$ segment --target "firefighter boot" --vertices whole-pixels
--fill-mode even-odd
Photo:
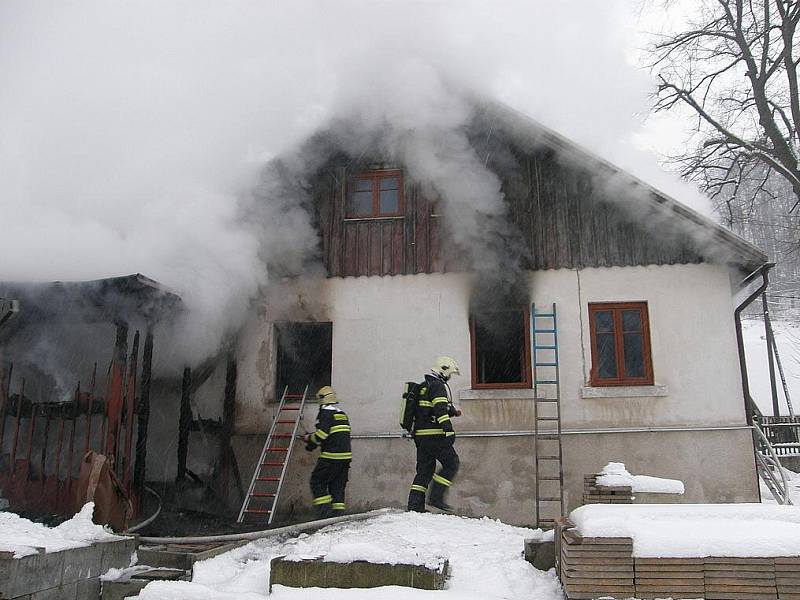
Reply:
[[[316,506],[317,516],[318,519],[325,519],[334,516],[331,504],[331,502]]]
[[[412,487],[408,500],[407,511],[412,512],[428,512],[425,508],[425,492]],[[416,486],[424,490],[426,489],[422,486]]]
[[[427,504],[436,508],[444,512],[451,513],[453,512],[453,508],[445,502],[444,496],[448,488],[438,482],[434,481],[431,486],[431,490],[427,502]]]

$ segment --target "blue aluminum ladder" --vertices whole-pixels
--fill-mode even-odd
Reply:
[[[554,528],[556,519],[564,514],[563,472],[560,407],[559,356],[556,306],[554,302],[549,312],[537,312],[536,305],[531,304],[532,352],[534,398],[535,470],[535,505],[537,526],[543,528]]]
[[[294,444],[303,415],[303,410],[307,399],[308,385],[302,394],[288,394],[288,385],[284,390],[252,478],[237,519],[237,523],[242,523],[247,516],[264,519],[266,517],[267,525],[271,525],[275,515],[279,498],[288,469],[289,462]]]

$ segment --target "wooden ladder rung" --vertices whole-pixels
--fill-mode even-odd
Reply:
[[[270,476],[268,477],[257,477],[256,480],[258,481],[271,482],[275,482],[279,481],[280,477],[274,477]]]
[[[287,452],[288,450],[288,448],[273,447],[271,447],[267,448],[267,451],[282,452]]]
[[[260,466],[265,467],[274,467],[283,466],[285,462],[277,461],[267,461],[269,462],[265,462]]]
[[[538,419],[536,420],[545,421],[557,421],[561,418],[557,417],[546,416],[542,417],[541,416],[536,418]]]
[[[276,423],[281,424],[290,424],[294,425],[296,422],[296,420],[277,420]]]
[[[271,498],[275,496],[275,494],[274,493],[254,492],[250,494],[250,496],[256,498]]]
[[[560,456],[556,455],[544,455],[542,456],[537,456],[537,460],[560,460],[561,458]]]
[[[561,502],[561,498],[559,497],[541,497],[537,499],[539,500],[537,501],[544,502]]]

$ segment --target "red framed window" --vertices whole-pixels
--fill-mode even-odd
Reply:
[[[355,179],[348,194],[346,218],[373,218],[395,216],[404,216],[404,210],[403,178],[401,170],[382,170],[362,173]]]
[[[651,385],[654,381],[651,356],[648,311],[647,302],[626,302],[622,303],[589,303],[592,364],[590,383],[594,386]]]
[[[481,311],[470,316],[472,389],[531,388],[530,331],[530,318],[527,310],[521,309],[498,311]]]

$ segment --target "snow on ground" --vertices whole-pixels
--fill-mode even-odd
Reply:
[[[318,556],[325,554],[340,559],[368,559],[383,562],[425,562],[436,556],[449,558],[451,575],[445,591],[428,591],[392,586],[377,589],[328,589],[275,587],[269,598],[273,600],[298,600],[321,596],[328,600],[359,600],[363,599],[412,600],[430,599],[449,600],[564,600],[554,572],[542,573],[522,558],[524,539],[542,537],[542,531],[510,526],[488,518],[478,519],[439,514],[393,513],[356,522],[342,523],[327,527],[315,533],[282,540],[270,538],[259,540],[196,564],[192,582],[152,582],[139,594],[141,600],[262,600],[267,597],[270,561],[275,555]]]
[[[53,528],[38,523],[34,523],[13,513],[0,511],[0,551],[12,551],[16,558],[37,553],[36,547],[44,547],[47,553],[89,545],[93,542],[121,539],[102,526],[92,523],[94,503],[90,502],[84,505],[80,512],[67,521]]]
[[[742,325],[751,394],[764,415],[773,415],[769,372],[766,345],[764,323],[758,320],[743,320]],[[785,372],[791,400],[800,415],[800,326],[786,321],[774,321],[772,325],[781,361]],[[788,414],[779,374],[776,366],[776,380],[778,388],[779,406],[782,415]]]
[[[624,463],[609,462],[600,472],[596,480],[597,485],[612,487],[619,486],[630,486],[633,493],[651,493],[684,494],[684,485],[682,481],[678,480],[655,477],[644,475],[632,475],[626,469]]]
[[[579,507],[569,515],[580,535],[588,537],[629,537],[633,539],[633,555],[639,557],[695,557],[716,556],[739,557],[762,557],[800,555],[800,507],[759,504],[716,504],[605,505],[600,504]]]

